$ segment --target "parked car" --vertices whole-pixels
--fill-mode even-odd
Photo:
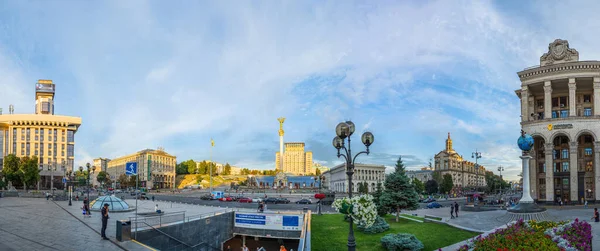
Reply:
[[[295,202],[297,204],[312,204],[312,202],[308,199],[302,199]]]
[[[253,201],[251,202],[259,203],[263,201],[263,199],[259,198],[255,198],[251,200]]]
[[[208,194],[204,195],[203,195],[199,198],[202,200],[211,200],[212,198],[212,196]]]
[[[265,203],[271,203],[276,204],[280,203],[279,199],[278,198],[270,197],[264,200]]]
[[[277,203],[286,204],[291,203],[289,202],[291,201],[286,198],[278,198],[279,202]]]
[[[232,197],[228,196],[227,197],[223,197],[219,199],[219,201],[226,202],[228,202],[233,201]]]
[[[441,208],[442,206],[442,205],[436,202],[432,202],[428,204],[427,203],[427,208]]]
[[[427,198],[423,200],[422,203],[429,203],[437,201],[433,198]]]
[[[252,199],[250,198],[240,198],[238,201],[238,202],[243,203],[252,203]]]

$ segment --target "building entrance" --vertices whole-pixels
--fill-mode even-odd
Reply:
[[[564,176],[562,177],[555,177],[554,179],[555,191],[555,201],[558,202],[562,201],[564,205],[565,204],[571,202],[570,193],[570,185],[569,176]]]

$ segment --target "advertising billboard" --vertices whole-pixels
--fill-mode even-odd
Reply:
[[[45,93],[55,93],[55,85],[53,84],[37,83],[36,86],[36,92]]]
[[[295,215],[273,214],[262,214],[242,213],[236,212],[234,226],[237,227],[250,228],[257,229],[280,230],[288,230],[301,231],[303,222],[303,215]]]

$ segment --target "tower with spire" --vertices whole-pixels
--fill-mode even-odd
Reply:
[[[450,134],[450,132],[448,132],[448,136],[446,140],[446,149],[444,149],[448,152],[450,152],[454,151],[452,147],[452,140]]]

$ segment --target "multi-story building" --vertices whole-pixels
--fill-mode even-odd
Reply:
[[[410,170],[406,171],[406,175],[412,180],[416,178],[417,179],[422,182],[425,183],[428,181],[433,179],[433,170],[429,170],[425,169],[426,170]]]
[[[596,201],[600,199],[600,142],[598,138],[600,131],[600,61],[579,61],[579,52],[571,48],[566,40],[557,39],[548,45],[548,52],[543,54],[540,59],[540,65],[527,68],[517,73],[521,82],[521,88],[515,91],[521,102],[521,128],[534,138],[534,146],[530,153],[531,157],[529,173],[532,198],[543,203],[551,203],[560,199],[564,202]]]
[[[111,178],[115,177],[116,180],[121,174],[125,174],[126,167],[126,163],[131,162],[137,162],[137,165],[139,177],[139,187],[154,188],[174,188],[175,184],[176,168],[176,157],[165,152],[164,149],[160,148],[156,150],[150,149],[143,150],[136,153],[110,160],[107,165],[108,172]]]
[[[97,181],[97,177],[98,173],[102,171],[107,172],[108,164],[109,160],[111,159],[103,158],[97,158],[93,160],[93,164],[96,168],[95,172],[91,174],[92,178],[91,178],[93,187],[94,186],[100,186],[101,184]],[[117,177],[111,177],[108,174],[108,178],[113,181],[115,181]]]
[[[301,142],[290,142],[284,144],[285,150],[283,156],[283,172],[296,175],[307,175],[315,173],[313,166],[312,151],[305,151],[305,143]],[[281,161],[280,154],[278,151],[276,154],[276,167],[280,167]]]
[[[74,169],[74,159],[75,135],[82,122],[81,117],[55,115],[54,103],[55,91],[55,84],[50,80],[38,80],[35,86],[35,95],[36,99],[35,114],[14,114],[14,106],[9,106],[9,114],[0,114],[0,169],[2,169],[3,157],[10,154],[14,154],[18,157],[31,156],[38,156],[41,179],[37,187],[47,188],[51,187],[50,183],[53,179],[53,187],[62,187],[61,179],[65,176],[66,172]]]
[[[355,168],[353,176],[353,192],[358,192],[358,183],[367,182],[368,192],[374,192],[377,188],[377,184],[379,183],[383,184],[385,180],[385,165],[378,165],[355,163]],[[346,164],[344,163],[331,168],[331,169],[323,173],[325,179],[323,183],[327,189],[337,192],[347,193],[349,188],[348,183],[348,177],[346,173]]]
[[[450,174],[452,177],[454,186],[452,191],[459,191],[463,188],[468,187],[472,188],[477,187],[482,187],[486,186],[485,174],[486,170],[485,167],[464,159],[463,157],[454,150],[452,146],[452,140],[450,137],[450,133],[448,133],[448,137],[446,141],[446,148],[435,155],[435,163],[434,170],[440,172],[442,177],[446,174]]]

